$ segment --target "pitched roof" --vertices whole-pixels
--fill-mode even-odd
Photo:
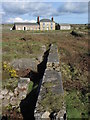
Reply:
[[[60,24],[60,26],[69,26],[71,25],[66,23],[64,24]]]
[[[21,22],[17,23],[14,24],[16,25],[40,25],[37,23],[32,23],[26,22],[28,23],[24,22],[19,23]]]
[[[49,19],[41,19],[40,22],[55,22]]]

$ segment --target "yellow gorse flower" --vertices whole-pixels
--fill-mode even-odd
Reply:
[[[16,70],[13,69],[8,63],[4,62],[3,63],[3,70],[7,71],[9,73],[10,77],[17,77]]]

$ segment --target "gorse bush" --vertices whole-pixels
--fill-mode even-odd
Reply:
[[[11,78],[18,77],[16,73],[16,70],[12,69],[14,68],[12,67],[8,64],[9,63],[3,62],[2,66],[3,70],[9,74]]]

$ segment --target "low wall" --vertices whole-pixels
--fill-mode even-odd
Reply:
[[[40,91],[36,105],[35,111],[34,112],[35,120],[50,119],[65,120],[66,118],[66,108],[64,102],[64,94],[62,81],[61,76],[59,60],[58,54],[58,50],[56,45],[52,45],[50,50],[47,63],[47,67],[44,74],[41,85]]]

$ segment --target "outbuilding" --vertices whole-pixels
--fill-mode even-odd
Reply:
[[[15,23],[14,26],[15,30],[39,30],[39,24],[37,23]]]
[[[60,24],[60,30],[70,30],[71,28],[70,24]]]

